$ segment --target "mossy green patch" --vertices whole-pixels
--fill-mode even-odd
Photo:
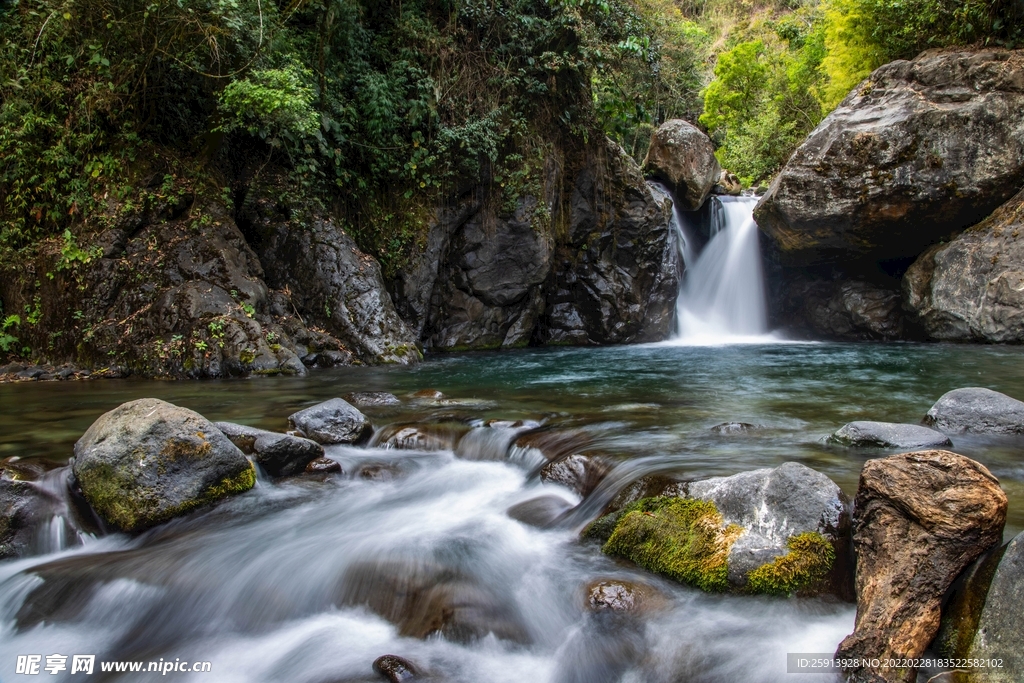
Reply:
[[[822,581],[832,569],[836,555],[832,545],[822,534],[815,532],[807,532],[790,537],[787,541],[788,553],[748,573],[747,578],[747,590],[754,593],[774,595],[791,595],[798,591],[810,588]]]
[[[627,559],[644,568],[707,591],[723,591],[727,589],[728,553],[733,543],[743,532],[742,527],[726,524],[714,504],[707,501],[669,497],[644,498],[625,507],[603,549],[605,553]]]

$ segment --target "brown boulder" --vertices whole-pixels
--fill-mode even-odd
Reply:
[[[862,471],[854,511],[854,543],[858,558],[856,581],[858,604],[855,632],[842,641],[835,656],[839,658],[919,658],[938,632],[942,598],[958,574],[987,549],[1000,542],[1007,511],[1007,499],[996,478],[981,464],[950,451],[934,450],[900,454],[868,461]],[[916,680],[916,669],[854,667],[845,670],[847,681],[854,683],[909,683]]]
[[[664,182],[672,193],[675,200],[683,210],[696,210],[701,206],[722,175],[722,170],[714,154],[714,147],[709,138],[695,126],[681,119],[672,119],[661,125],[652,135],[649,150],[643,164],[643,169],[646,174]]]

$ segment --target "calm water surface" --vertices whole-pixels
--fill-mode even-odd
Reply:
[[[447,451],[428,453],[328,447],[349,473],[368,460],[396,463],[403,475],[386,482],[341,475],[324,482],[261,480],[256,489],[209,512],[178,520],[139,537],[82,535],[50,555],[0,564],[0,681],[12,677],[16,654],[95,653],[102,659],[199,659],[212,661],[216,674],[168,674],[180,681],[371,681],[370,661],[387,652],[409,657],[443,681],[690,681],[702,683],[834,680],[827,676],[785,676],[785,652],[829,652],[853,627],[853,606],[821,600],[784,600],[708,595],[634,571],[577,542],[574,529],[537,530],[507,517],[507,507],[544,493],[579,502],[572,492],[538,482],[528,469],[506,460],[471,461]],[[613,458],[691,477],[726,474],[797,460],[828,475],[852,496],[863,461],[884,452],[828,446],[822,439],[852,419],[918,422],[941,393],[963,386],[984,386],[1024,399],[1024,348],[895,344],[778,344],[721,347],[637,346],[594,349],[547,349],[434,357],[416,367],[351,368],[317,371],[308,377],[191,382],[113,381],[0,385],[0,456],[28,473],[65,464],[76,440],[98,415],[128,400],[153,395],[208,416],[280,430],[296,409],[351,391],[390,391],[402,397],[423,388],[441,389],[449,399],[440,405],[413,401],[387,413],[368,411],[375,424],[452,417],[467,420],[527,418],[588,433],[596,450]],[[458,579],[458,595],[470,595],[484,622],[505,624],[519,636],[456,642],[437,637],[415,640],[375,614],[356,593],[369,576],[403,584],[434,580],[439,570]],[[1024,529],[1024,443],[1019,438],[952,437],[955,450],[981,461],[999,478],[1011,501],[1007,537]],[[663,605],[634,624],[606,624],[582,608],[586,584],[604,578],[640,580],[663,595]],[[761,429],[740,435],[716,435],[709,428],[730,421],[753,423]]]

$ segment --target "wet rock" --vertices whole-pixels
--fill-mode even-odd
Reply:
[[[593,581],[586,588],[586,607],[592,611],[608,611],[622,613],[637,613],[646,611],[663,603],[663,599],[653,588],[640,584],[614,579]]]
[[[346,573],[342,580],[339,599],[342,605],[363,605],[397,626],[402,637],[425,638],[434,634],[459,643],[472,642],[493,633],[499,639],[522,643],[530,641],[513,605],[505,600],[496,592],[456,570],[428,561],[389,560],[354,564]]]
[[[52,515],[54,507],[61,502],[52,495],[30,482],[12,480],[5,477],[0,470],[0,560],[27,556],[36,550],[34,541],[37,531]]]
[[[250,426],[221,421],[213,423],[215,427],[219,430],[238,448],[244,453],[249,455],[253,454],[256,440],[262,435],[268,433],[264,430]]]
[[[413,681],[417,679],[418,673],[417,669],[410,661],[395,655],[385,655],[376,659],[373,663],[373,670],[385,678],[391,683],[400,683],[404,681]]]
[[[540,471],[540,479],[545,482],[560,484],[583,496],[589,495],[599,484],[609,470],[609,466],[594,456],[583,454],[573,454],[548,463]]]
[[[757,224],[778,244],[783,262],[794,265],[917,257],[925,248],[983,219],[1020,189],[1020,180],[1024,167],[1024,91],[1020,86],[1024,65],[1019,51],[981,49],[953,52],[926,51],[912,61],[898,60],[878,68],[817,127],[791,157],[755,210]]]
[[[786,463],[777,468],[757,470],[726,477],[666,485],[664,493],[671,489],[677,495],[642,498],[594,522],[584,534],[604,541],[604,552],[631,560],[642,567],[709,591],[736,590],[759,593],[780,594],[831,592],[842,596],[847,594],[849,513],[847,500],[841,490],[825,476],[797,463]]]
[[[952,390],[943,395],[929,410],[924,419],[925,423],[941,431],[951,433],[978,433],[1017,434],[1024,433],[1024,403],[1006,395],[986,388],[970,387]]]
[[[1021,191],[983,221],[950,241],[933,246],[922,254],[908,269],[903,280],[904,306],[930,339],[966,342],[1024,342],[1024,224],[1024,191]]]
[[[686,482],[670,476],[657,474],[643,476],[623,487],[605,509],[604,513],[608,514],[619,510],[643,498],[662,497],[674,497],[685,496]],[[606,536],[601,540],[607,540]]]
[[[374,447],[394,449],[431,451],[444,450],[454,450],[459,441],[469,430],[468,426],[460,423],[450,422],[435,423],[394,424],[388,425],[375,434],[370,445]]]
[[[401,406],[401,401],[394,395],[387,392],[353,392],[346,395],[344,399],[353,405],[360,408],[373,407],[384,407]]]
[[[321,444],[348,444],[361,442],[372,434],[372,427],[368,419],[357,409],[342,399],[335,398],[294,413],[288,419],[291,426],[300,431],[308,438]]]
[[[958,574],[981,554],[1000,542],[1008,501],[995,478],[981,464],[952,452],[938,450],[907,453],[868,461],[863,468],[855,504],[853,541],[857,552],[856,582],[858,606],[855,631],[841,643],[835,656],[842,658],[913,658],[921,656],[938,631],[942,598]],[[876,669],[856,667],[845,670],[847,680],[856,683],[881,681],[907,683],[916,680],[916,669]]]
[[[737,422],[729,422],[716,425],[709,429],[714,433],[724,435],[743,434],[757,431],[762,428],[751,423]]]
[[[392,481],[400,477],[403,473],[401,469],[396,465],[392,463],[367,463],[359,466],[355,473],[357,477],[369,481],[374,481],[383,482]]]
[[[290,435],[267,432],[257,438],[254,445],[254,458],[271,476],[289,476],[303,471],[309,463],[316,459],[324,457],[324,450],[321,445],[311,440]]]
[[[251,192],[260,198],[243,204],[243,219],[254,240],[270,287],[291,292],[291,302],[307,321],[316,322],[354,351],[364,363],[415,363],[421,356],[414,333],[399,316],[383,282],[379,263],[360,251],[353,240],[332,218],[294,207],[280,205],[271,198],[281,193],[253,188]]]
[[[434,389],[423,389],[415,392],[411,395],[415,399],[441,400],[447,397],[442,392]]]
[[[689,211],[698,209],[724,174],[714,154],[714,146],[708,137],[692,124],[680,119],[671,119],[662,124],[652,135],[649,150],[642,164],[645,174],[664,182],[673,193],[681,209]]]
[[[541,428],[519,436],[514,443],[515,447],[522,449],[534,449],[542,454],[542,457],[548,461],[554,461],[567,457],[572,454],[585,451],[593,446],[593,439],[588,433],[575,429]]]
[[[799,269],[784,269],[772,288],[775,300],[773,307],[775,318],[790,328],[817,338],[852,340],[892,340],[905,338],[907,330],[898,280],[876,273],[872,279],[866,279],[858,272],[833,272],[826,276],[804,272]]]
[[[195,412],[155,399],[147,398],[126,403],[98,418],[75,445],[73,471],[85,499],[106,522],[124,531],[138,531],[227,496],[249,490],[255,484],[255,470],[242,453],[211,423]]]
[[[341,473],[342,469],[341,464],[334,460],[324,457],[319,457],[310,461],[305,468],[305,472],[309,474]]]
[[[544,495],[514,505],[507,510],[508,516],[527,525],[539,528],[550,528],[556,525],[557,521],[569,510],[573,508],[573,504],[558,496],[552,495]]]
[[[830,442],[844,446],[859,447],[904,448],[935,448],[952,446],[952,442],[942,433],[921,425],[866,421],[856,421],[843,426],[828,438]]]

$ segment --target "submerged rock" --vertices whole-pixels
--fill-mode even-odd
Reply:
[[[857,554],[856,582],[858,605],[855,631],[840,643],[836,657],[870,659],[919,658],[938,632],[942,598],[958,574],[980,555],[1000,541],[1007,510],[1007,499],[995,477],[981,464],[952,452],[938,450],[907,453],[868,461],[863,468],[855,503],[854,522],[854,543]],[[915,668],[890,669],[852,667],[846,670],[847,681],[858,683],[909,683],[916,680]]]
[[[371,407],[383,407],[400,406],[401,402],[395,395],[388,392],[374,392],[353,392],[346,395],[344,399],[354,406],[362,408]]]
[[[917,257],[928,246],[984,218],[1019,190],[1024,164],[1024,60],[1020,51],[984,49],[957,51],[926,51],[912,61],[898,60],[878,68],[822,121],[790,158],[754,212],[759,226],[778,243],[783,263],[794,265]]]
[[[434,634],[459,643],[471,642],[492,634],[501,639],[521,643],[529,643],[529,637],[513,605],[497,591],[474,580],[453,569],[427,561],[388,560],[357,563],[348,570],[342,580],[339,599],[342,605],[363,605],[397,626],[402,637],[425,638]]]
[[[903,279],[904,306],[930,339],[967,342],[1024,342],[1024,210],[1024,191],[1021,191],[983,221],[950,241],[933,246],[922,254],[908,269]]]
[[[214,425],[197,413],[156,399],[148,398],[125,403],[97,419],[75,445],[73,471],[85,499],[106,522],[124,531],[138,531],[227,496],[249,490],[255,484],[255,471],[243,454]]]
[[[971,387],[953,390],[943,395],[929,410],[924,419],[925,423],[943,432],[956,433],[986,433],[1019,434],[1024,433],[1024,402],[986,388]]]
[[[463,424],[454,422],[433,423],[393,424],[384,427],[374,435],[371,446],[390,449],[433,451],[442,450],[454,450],[462,436],[469,431],[469,427]]]
[[[682,119],[670,119],[652,133],[648,152],[642,166],[645,173],[665,183],[682,210],[690,211],[698,209],[722,177],[723,172],[714,153],[714,146],[709,138],[699,129]]]
[[[368,419],[357,409],[342,399],[335,398],[294,413],[288,418],[290,424],[309,438],[321,444],[343,444],[358,443],[369,437],[372,432],[372,427]]]
[[[663,598],[651,586],[615,579],[592,581],[586,588],[586,597],[585,604],[588,609],[595,612],[606,611],[621,613],[641,613],[656,607],[663,603]]]
[[[609,470],[609,466],[594,456],[582,454],[573,454],[566,457],[550,462],[540,470],[540,477],[543,482],[556,483],[565,486],[584,497],[588,495],[598,486]]]
[[[737,475],[672,485],[680,494],[641,499],[593,523],[584,534],[604,541],[604,552],[631,560],[643,567],[708,591],[736,590],[772,594],[831,592],[845,594],[847,532],[850,526],[846,498],[835,484],[823,475],[797,463],[787,463],[777,468],[758,470]]]
[[[711,432],[722,435],[739,434],[744,434],[756,431],[762,428],[755,424],[740,422],[729,422],[716,425],[710,428]]]
[[[558,496],[552,495],[544,495],[514,505],[507,510],[508,516],[527,525],[539,528],[552,528],[566,512],[574,507],[572,503]]]
[[[373,663],[373,670],[385,678],[391,683],[401,683],[405,681],[413,681],[417,679],[418,673],[417,668],[408,660],[395,655],[385,655],[376,659]]]
[[[945,434],[921,425],[867,421],[856,421],[843,426],[829,437],[829,441],[840,445],[856,447],[906,448],[931,448],[952,446],[952,443]]]

